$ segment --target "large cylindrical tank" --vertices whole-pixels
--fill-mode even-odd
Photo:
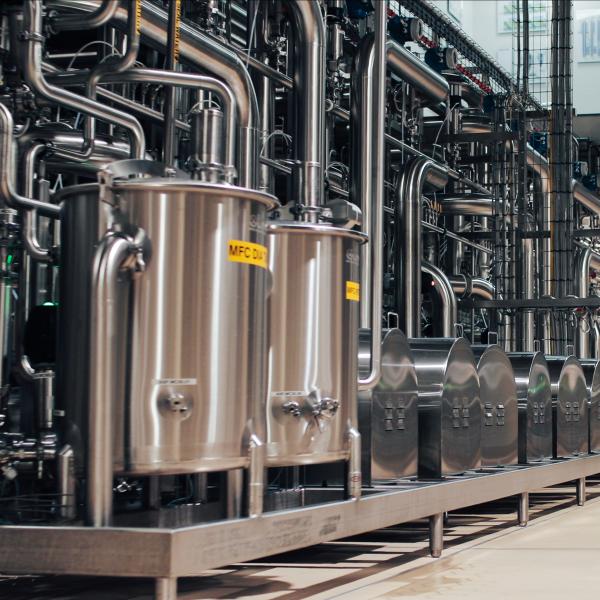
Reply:
[[[349,459],[348,429],[357,424],[357,382],[360,261],[359,247],[366,237],[356,232],[325,225],[284,222],[274,222],[268,226],[269,261],[273,276],[273,286],[269,301],[269,391],[267,399],[267,464],[271,466],[315,464]]]
[[[405,335],[399,329],[391,329],[384,333],[381,351],[382,372],[380,382],[373,390],[359,393],[358,400],[359,422],[362,450],[362,471],[364,484],[369,485],[374,482],[394,481],[400,478],[416,476],[418,472],[418,382],[412,354]],[[370,330],[361,330],[359,341],[359,372],[367,374],[370,370]]]
[[[130,284],[129,299],[123,294],[118,307],[131,314],[114,345],[127,359],[122,361],[124,393],[115,399],[115,471],[136,474],[184,473],[239,468],[248,465],[248,424],[259,436],[264,434],[264,399],[266,395],[266,303],[269,277],[265,230],[267,211],[277,203],[273,197],[248,189],[193,181],[161,178],[118,180],[112,185],[120,229],[139,228],[145,232],[150,250],[145,271]],[[71,241],[73,252],[81,245],[85,256],[96,239],[80,237]],[[67,299],[76,291],[69,286],[60,293]],[[79,403],[78,399],[69,399],[68,404]],[[84,422],[74,426],[85,428]]]
[[[600,452],[600,362],[595,359],[580,359],[581,364],[586,378],[586,382],[588,389],[588,409],[589,431],[589,452]]]
[[[482,466],[498,466],[516,464],[518,459],[518,416],[517,393],[513,370],[509,358],[499,345],[473,345],[472,349],[478,361],[477,368],[479,377],[481,401],[483,409],[481,451]]]
[[[479,468],[481,464],[482,413],[479,381],[475,357],[468,342],[463,338],[421,338],[409,340],[417,372],[419,392],[419,477],[436,478]]]
[[[98,202],[98,184],[85,184],[66,188],[53,197],[55,201],[61,204],[60,225],[60,252],[57,365],[56,374],[56,391],[57,423],[64,441],[72,446],[77,474],[81,477],[84,473],[86,445],[88,433],[89,363],[91,305],[91,284],[94,255],[98,242],[108,227],[106,207]],[[116,353],[123,348],[115,348]]]
[[[508,353],[509,358],[512,364],[517,391],[519,416],[519,438],[518,443],[519,463],[524,464],[548,459],[552,457],[552,425],[553,421],[552,410],[552,397],[550,377],[546,360],[542,352],[534,353]]]
[[[567,357],[547,357],[552,391],[553,417],[553,452],[555,458],[561,458],[588,453],[588,408],[587,404],[588,394],[585,376],[581,365],[575,356]]]

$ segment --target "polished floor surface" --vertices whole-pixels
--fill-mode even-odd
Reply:
[[[427,523],[423,522],[388,529],[207,573],[204,577],[180,580],[179,598],[183,600],[231,599],[274,600],[329,599],[362,600],[392,598],[463,600],[503,600],[507,598],[534,600],[555,600],[576,597],[580,600],[597,600],[600,587],[600,482],[588,482],[588,502],[584,508],[574,504],[574,488],[566,486],[552,488],[532,495],[531,523],[524,529],[515,525],[515,499],[498,502],[451,514],[445,530],[445,551],[441,560],[428,557]],[[146,580],[70,577],[0,577],[0,598],[14,600],[76,600],[148,600],[152,598],[152,582]]]

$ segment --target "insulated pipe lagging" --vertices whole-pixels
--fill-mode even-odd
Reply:
[[[42,3],[35,0],[27,0],[25,3],[23,24],[24,28],[24,41],[25,49],[22,67],[25,80],[34,93],[55,104],[122,126],[130,132],[131,137],[132,153],[135,158],[143,159],[145,155],[145,135],[141,124],[132,116],[106,105],[51,85],[46,80],[42,72],[42,47],[43,43],[42,28]]]

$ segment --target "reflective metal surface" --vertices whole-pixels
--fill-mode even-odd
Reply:
[[[269,392],[267,400],[267,465],[313,464],[347,459],[349,455],[348,429],[356,425],[359,298],[360,245],[364,240],[363,236],[354,232],[328,226],[281,222],[268,227],[268,238],[270,267],[273,274],[273,287],[269,300]]]
[[[566,457],[588,453],[588,408],[587,404],[588,392],[585,377],[581,366],[577,358],[573,356],[567,357],[547,357],[552,390],[553,422],[553,451],[555,457]]]
[[[56,378],[56,395],[58,414],[63,416],[56,418],[64,440],[72,446],[77,474],[81,476],[84,471],[86,442],[88,438],[88,416],[87,405],[89,385],[89,360],[91,305],[91,287],[82,282],[91,282],[94,254],[99,241],[107,228],[107,216],[105,208],[98,204],[98,184],[87,184],[66,188],[54,198],[61,203],[61,250],[59,276],[58,343],[60,350]],[[118,347],[113,352],[120,352],[122,348]]]
[[[124,326],[114,348],[125,356],[125,346],[129,346],[127,387],[123,395],[116,399],[115,430],[115,470],[137,474],[194,472],[247,466],[248,429],[263,434],[266,375],[266,341],[264,324],[268,278],[266,256],[261,264],[244,262],[238,252],[244,243],[257,244],[264,249],[266,210],[274,205],[272,197],[241,188],[173,180],[130,180],[116,184],[119,220],[125,229],[134,225],[143,229],[150,241],[151,249],[145,272],[131,284],[130,327]],[[73,235],[71,257],[79,257],[75,268],[88,269],[85,259],[94,243],[91,228],[86,236]],[[81,403],[80,412],[85,410],[85,395],[74,397],[71,404]],[[86,200],[97,209],[97,200],[91,195]],[[119,304],[126,306],[125,296]]]
[[[585,374],[588,391],[588,409],[589,431],[589,452],[600,452],[600,362],[594,359],[580,359],[581,365]]]
[[[481,454],[482,466],[492,466],[516,464],[518,459],[518,416],[517,393],[513,370],[509,359],[504,351],[497,345],[486,346],[474,345],[472,349],[478,361],[477,367],[480,385],[481,402],[483,407],[483,424],[481,444]]]
[[[435,478],[479,468],[481,464],[482,413],[479,382],[475,358],[468,342],[463,338],[425,338],[409,340],[415,363],[419,388],[419,477]]]
[[[406,338],[399,329],[391,329],[386,332],[382,344],[382,378],[373,391],[359,393],[358,404],[359,429],[361,434],[363,483],[368,486],[373,482],[388,481],[417,475],[418,464],[418,388],[416,372],[411,351]],[[369,369],[369,345],[370,331],[361,329],[359,340],[359,371],[363,372]]]
[[[547,459],[552,457],[552,397],[550,379],[547,362],[541,351],[536,353],[509,353],[508,356],[512,364],[517,391],[519,420],[518,449],[519,463],[524,464]]]

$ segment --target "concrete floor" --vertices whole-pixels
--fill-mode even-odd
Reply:
[[[362,600],[392,598],[404,598],[457,600],[521,598],[551,600],[577,596],[578,600],[597,599],[600,582],[600,483],[588,485],[589,499],[584,508],[574,506],[574,488],[566,487],[554,488],[532,495],[531,523],[525,528],[516,527],[514,499],[490,504],[452,514],[445,530],[445,551],[441,560],[428,557],[428,530],[425,522],[382,530],[347,539],[210,572],[203,577],[180,580],[179,598],[183,600],[232,599],[272,600],[329,599]],[[0,577],[0,597],[12,600],[76,600],[146,600],[152,598],[152,582],[145,580],[69,577]]]

